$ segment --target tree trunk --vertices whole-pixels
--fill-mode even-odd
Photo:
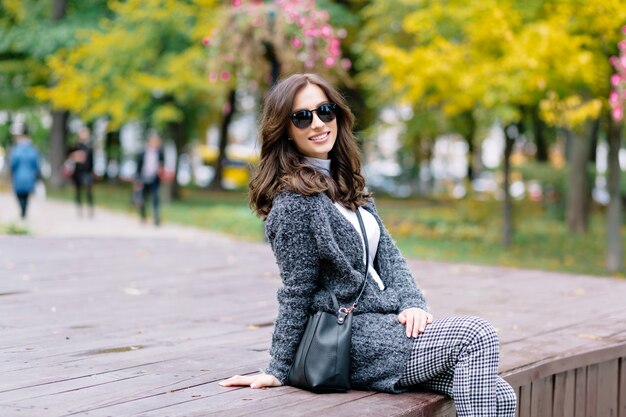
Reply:
[[[236,90],[232,89],[229,93],[229,97],[224,109],[222,123],[220,129],[220,135],[218,151],[218,155],[215,168],[215,174],[210,186],[211,189],[216,190],[223,190],[223,185],[222,185],[224,165],[226,157],[226,150],[228,142],[228,129],[235,111],[236,99]]]
[[[53,21],[57,21],[62,19],[65,17],[67,10],[67,0],[55,0],[53,1],[52,10],[52,16],[51,16]]]
[[[49,181],[49,185],[54,188],[60,187],[64,182],[61,171],[66,155],[66,145],[68,132],[67,125],[69,114],[67,111],[51,109],[52,125],[50,132],[49,147],[49,161],[51,168],[51,175]],[[52,21],[59,21],[65,17],[67,10],[67,0],[54,0],[52,7]]]
[[[57,188],[63,185],[64,181],[62,174],[62,167],[66,157],[67,121],[70,114],[66,111],[51,110],[52,124],[50,131],[49,144],[49,161],[51,168],[51,175],[49,181],[49,185],[54,188]]]
[[[105,136],[104,149],[106,157],[106,166],[105,170],[104,177],[108,181],[117,181],[119,177],[119,169],[121,165],[121,153],[120,134],[118,130],[107,132]],[[109,170],[109,166],[114,160],[118,170],[113,177],[111,176]]]
[[[467,159],[468,163],[467,168],[467,177],[470,182],[482,171],[481,147],[476,145],[476,122],[472,113],[470,112],[466,112],[463,117],[467,119],[467,130],[464,135],[468,146],[468,152]]]
[[[174,122],[170,124],[170,131],[175,144],[177,161],[176,160],[174,176],[172,180],[169,184],[169,195],[170,199],[179,200],[181,199],[181,192],[180,187],[177,181],[178,169],[178,161],[181,154],[184,150],[186,143],[187,131],[186,126],[187,128],[186,120],[178,122]]]
[[[265,47],[265,57],[270,64],[270,68],[271,84],[273,87],[278,81],[280,76],[281,70],[281,65],[279,61],[275,52],[274,46],[269,42],[264,42],[263,44]]]
[[[545,137],[546,126],[539,116],[539,107],[534,107],[531,113],[532,114],[533,126],[533,130],[536,149],[536,153],[535,157],[537,162],[547,162],[549,157],[548,152],[547,138]]]
[[[511,168],[510,163],[510,159],[515,141],[519,134],[519,130],[517,124],[509,124],[504,130],[505,136],[505,145],[503,163],[503,174],[504,178],[503,189],[504,196],[503,201],[503,244],[505,248],[509,248],[512,243],[514,230],[513,219],[513,202],[510,193],[510,174]]]
[[[587,122],[585,130],[590,133],[587,135],[580,135],[570,130],[566,130],[567,138],[569,145],[569,150],[567,182],[567,197],[566,220],[569,233],[582,234],[587,233],[589,220],[590,200],[591,182],[588,167],[593,135],[597,133],[598,121]]]
[[[619,161],[619,153],[621,146],[621,125],[609,116],[608,143],[608,165],[607,186],[610,196],[610,200],[607,208],[606,221],[607,248],[606,259],[606,267],[608,272],[613,273],[620,272],[623,268],[623,250],[621,230],[622,228],[622,204],[620,188],[620,175],[621,171]]]

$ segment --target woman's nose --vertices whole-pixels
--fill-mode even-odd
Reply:
[[[311,126],[313,129],[321,127],[322,127],[326,124],[318,117],[317,112],[313,112],[313,117]]]

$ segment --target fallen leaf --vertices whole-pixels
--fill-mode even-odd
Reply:
[[[582,339],[597,340],[601,340],[604,339],[600,336],[592,334],[578,334],[577,337]]]

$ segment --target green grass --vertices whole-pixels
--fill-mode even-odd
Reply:
[[[226,192],[214,192],[198,189],[191,188],[182,190],[182,200],[178,201],[162,202],[162,218],[165,223],[169,222],[211,230],[239,237],[247,240],[256,241],[263,241],[263,224],[261,220],[253,215],[247,204],[247,197],[245,193],[240,191]],[[114,210],[136,215],[137,211],[131,203],[131,185],[126,183],[114,185],[98,183],[94,189],[94,198],[97,206],[105,207]],[[72,200],[74,191],[68,186],[58,190],[49,190],[48,195],[53,198]],[[148,215],[152,212],[149,206]]]
[[[30,231],[27,227],[18,223],[9,223],[7,224],[0,224],[0,235],[29,235]]]
[[[451,201],[442,200],[434,201],[397,201],[381,199],[378,203],[380,213],[387,227],[406,256],[425,259],[495,265],[597,275],[607,275],[604,267],[605,243],[603,216],[598,212],[593,214],[589,233],[583,236],[569,234],[564,223],[538,204],[525,201],[515,203],[515,232],[512,246],[507,251],[502,244],[501,203],[496,201],[477,201],[473,200]]]
[[[495,265],[597,275],[606,275],[604,268],[605,247],[604,216],[598,211],[594,212],[589,233],[583,236],[575,236],[568,234],[562,219],[551,210],[530,202],[515,202],[515,233],[513,245],[507,250],[501,245],[501,203],[494,201],[427,199],[414,199],[400,200],[377,196],[377,206],[385,224],[405,255],[409,257],[442,261]],[[198,227],[228,234],[252,241],[263,241],[263,226],[261,220],[253,215],[247,205],[246,194],[242,192],[214,192],[197,189],[184,189],[183,200],[163,204],[163,221]],[[96,204],[116,210],[136,213],[130,202],[130,184],[116,185],[96,184]],[[71,188],[50,192],[54,198],[71,199]]]

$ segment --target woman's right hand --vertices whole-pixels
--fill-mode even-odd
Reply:
[[[224,387],[239,386],[249,386],[254,389],[258,388],[275,387],[282,385],[280,381],[275,377],[271,374],[261,373],[262,374],[249,375],[239,376],[241,375],[236,375],[220,382],[219,381],[219,385]]]

